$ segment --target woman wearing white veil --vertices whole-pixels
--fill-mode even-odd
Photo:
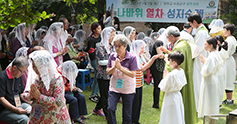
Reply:
[[[149,68],[158,57],[162,55],[156,55],[151,58],[149,62],[145,63],[144,58],[142,56],[143,53],[146,45],[144,41],[142,40],[134,40],[136,41],[132,42],[131,49],[131,53],[135,55],[136,56],[138,69],[136,72],[136,93],[133,100],[132,111],[132,123],[139,124],[140,113],[142,101],[142,89],[144,82],[143,75],[143,71],[144,71]]]
[[[75,48],[77,51],[78,52],[82,50],[84,46],[84,44],[86,32],[82,30],[79,30],[75,32],[74,39],[73,44],[74,42],[74,48],[77,44],[78,45],[77,48]]]
[[[63,76],[65,91],[65,95],[66,103],[69,103],[69,114],[72,122],[77,122],[82,123],[84,118],[86,118],[82,115],[87,115],[87,109],[85,97],[83,94],[81,94],[79,93],[83,91],[76,87],[75,88],[76,77],[77,79],[78,70],[77,65],[72,61],[67,61],[65,62],[57,68],[57,71]]]
[[[61,35],[64,35],[65,32],[63,30],[63,23],[61,22],[56,22],[52,24],[51,24],[43,41],[44,41],[44,48],[51,54],[58,66],[62,64],[63,62],[63,54],[67,53],[68,49],[67,47],[63,47],[65,46],[61,39]]]
[[[32,44],[31,46],[29,39],[28,40],[27,36],[29,32],[28,28],[26,27],[25,23],[22,23],[18,25],[16,29],[15,36],[15,37],[12,42],[11,45],[11,52],[13,56],[14,59],[15,57],[15,53],[16,55],[17,50],[23,46],[24,47],[28,47],[32,48]]]
[[[149,50],[149,46],[150,48],[151,44],[153,41],[150,37],[146,37],[142,40],[144,41],[146,45],[145,46],[145,51],[142,55],[146,63],[150,60],[151,56]]]
[[[38,41],[38,45],[41,46],[43,46],[43,38],[45,37],[46,33],[47,32],[43,29],[38,29],[36,33],[35,41],[36,39]]]
[[[219,19],[217,19],[217,21],[216,19],[212,25],[211,24],[210,36],[213,37],[218,36],[216,35],[221,35],[224,39],[225,41],[226,37],[223,35],[223,31],[224,29],[223,28],[224,24],[223,20]]]
[[[54,60],[52,56],[45,50],[39,50],[32,53],[31,53],[29,57],[32,61],[32,66],[34,71],[36,72],[37,76],[36,80],[32,80],[31,82],[35,82],[34,83],[30,85],[30,91],[28,92],[25,91],[23,94],[23,98],[29,101],[33,101],[32,106],[32,110],[29,117],[29,122],[27,123],[66,123],[70,124],[71,123],[65,101],[64,94],[65,93],[63,80],[62,76],[58,73],[56,69],[57,65]]]
[[[209,24],[208,28],[211,29],[212,29],[214,24],[216,23],[214,22],[218,19],[213,19],[211,23]]]
[[[138,32],[137,40],[143,40],[146,36],[144,32],[140,32],[139,34]]]
[[[96,51],[97,69],[98,73],[95,75],[97,79],[100,93],[100,97],[101,96],[96,106],[93,110],[93,114],[94,113],[101,116],[105,115],[107,119],[108,96],[110,78],[110,76],[106,74],[106,68],[110,54],[115,51],[113,48],[112,44],[111,44],[114,38],[116,29],[112,27],[107,27],[105,28],[104,28],[101,34],[101,42],[96,44]],[[101,110],[103,107],[103,112]],[[104,114],[102,113],[104,112]]]
[[[131,42],[129,42],[127,47],[126,50],[129,51],[130,51],[130,48],[132,43],[135,39],[136,29],[130,26],[128,26],[124,28],[123,33],[129,40]]]
[[[168,49],[170,44],[166,35],[167,34],[166,31],[167,33],[166,29],[163,29],[162,27],[162,31],[163,31],[159,36],[158,40],[162,41],[163,43],[163,45],[166,49],[167,47]],[[158,31],[158,35],[159,33],[159,32],[161,29]],[[169,50],[170,50],[171,49],[169,49]]]
[[[31,24],[29,25],[28,26],[29,32],[27,36],[28,40],[29,38],[30,44],[36,46],[34,45],[38,45],[38,41],[36,41],[35,37],[36,39],[36,31],[35,30],[36,24]]]

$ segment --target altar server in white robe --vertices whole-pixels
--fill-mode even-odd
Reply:
[[[225,37],[227,37],[225,41],[228,43],[228,53],[229,57],[226,61],[226,65],[225,70],[226,68],[226,72],[225,74],[227,78],[226,79],[226,85],[225,89],[226,91],[226,95],[227,99],[223,101],[222,105],[223,104],[233,104],[234,102],[234,100],[232,98],[232,94],[234,89],[234,85],[236,73],[236,65],[235,60],[232,55],[233,55],[236,49],[237,43],[237,42],[234,36],[231,35],[233,34],[235,29],[235,25],[233,24],[228,23],[224,25],[224,29],[223,33]]]
[[[204,117],[204,115],[213,114],[219,114],[219,91],[218,78],[216,75],[216,74],[220,68],[221,65],[218,63],[221,63],[223,61],[220,56],[216,50],[217,46],[217,41],[215,38],[211,37],[207,39],[205,43],[205,49],[210,52],[208,58],[204,58],[204,57],[202,54],[200,57],[201,62],[204,64],[201,70],[202,78],[200,93],[199,103],[198,112],[198,117]],[[210,118],[210,123],[213,124],[216,118]]]
[[[159,124],[185,124],[184,113],[184,108],[182,96],[180,92],[180,91],[184,85],[188,84],[187,83],[184,71],[183,69],[178,66],[184,61],[184,56],[181,52],[177,51],[176,51],[174,52],[173,52],[168,55],[169,63],[169,64],[174,70],[167,74],[167,70],[166,70],[164,75],[168,75],[163,79],[162,79],[158,87],[165,93],[162,106]]]
[[[193,66],[193,78],[194,94],[195,98],[196,110],[198,110],[198,104],[200,91],[200,87],[202,76],[200,72],[201,72],[201,67],[202,69],[203,63],[199,60],[201,53],[206,59],[208,55],[208,53],[204,48],[205,42],[206,40],[209,36],[207,28],[202,24],[202,19],[199,13],[197,12],[193,12],[189,15],[188,20],[189,21],[191,26],[195,29],[197,29],[197,32],[194,38],[194,43],[195,44],[191,45],[192,51],[192,58],[194,59]]]
[[[223,63],[222,63],[220,68],[216,75],[218,76],[219,86],[219,104],[221,109],[222,107],[222,102],[224,94],[226,84],[225,82],[226,78],[225,75],[226,71],[225,66],[226,68],[226,61],[225,61],[228,57],[229,59],[228,51],[227,53],[228,48],[228,44],[221,35],[218,35],[214,37],[216,38],[218,43],[217,50],[219,54],[223,61]]]

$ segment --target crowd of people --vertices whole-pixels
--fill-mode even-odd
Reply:
[[[0,57],[1,70],[0,75],[0,121],[11,123],[18,123],[22,124],[31,123],[85,123],[87,112],[87,108],[86,101],[81,89],[76,86],[76,81],[78,74],[78,69],[82,69],[93,68],[94,76],[90,100],[97,103],[92,112],[97,115],[104,116],[108,124],[116,124],[116,111],[118,102],[122,102],[122,120],[123,124],[140,124],[139,120],[141,111],[144,80],[144,71],[150,70],[153,78],[153,103],[151,107],[161,110],[159,124],[193,124],[197,122],[197,117],[202,117],[208,114],[218,114],[223,104],[233,104],[232,93],[233,95],[236,70],[236,65],[233,56],[237,43],[233,35],[235,26],[229,23],[225,24],[221,19],[216,19],[212,21],[208,28],[202,24],[202,19],[199,13],[193,12],[190,14],[181,31],[175,26],[170,26],[166,28],[161,28],[156,32],[150,29],[145,32],[137,32],[135,27],[127,26],[121,32],[118,17],[111,17],[110,11],[106,11],[100,23],[94,22],[91,26],[91,32],[86,40],[86,32],[81,29],[77,30],[68,22],[67,18],[62,17],[56,22],[52,23],[49,27],[43,26],[36,31],[33,24],[28,26],[24,23],[19,24],[6,36],[6,30],[1,30]],[[211,117],[209,123],[215,123],[215,117]],[[222,101],[225,91],[227,100]],[[68,108],[65,104],[69,104]]]

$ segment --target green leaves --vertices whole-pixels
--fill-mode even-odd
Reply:
[[[31,8],[32,0],[7,0],[3,1],[0,1],[0,24],[1,22],[0,28],[5,29],[7,29],[10,25],[10,27],[14,27],[20,23],[24,23],[25,22],[28,24],[34,24],[43,19],[49,18],[50,16],[51,15],[46,15],[48,14],[44,11],[41,13],[37,11],[34,12],[33,13]]]

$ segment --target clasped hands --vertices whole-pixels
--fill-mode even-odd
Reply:
[[[31,84],[30,89],[31,87],[30,92],[30,99],[34,99],[33,98],[37,100],[41,94],[39,90],[37,88],[35,84]]]
[[[119,59],[117,58],[116,57],[114,68],[116,68],[120,70],[122,67]]]

